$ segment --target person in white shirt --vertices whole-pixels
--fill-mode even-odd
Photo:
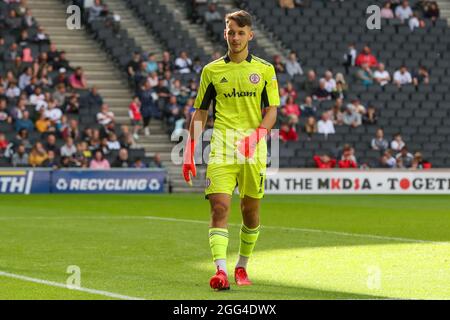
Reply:
[[[418,18],[416,13],[413,13],[413,15],[409,20],[408,24],[411,31],[414,31],[415,28],[419,28],[420,26],[420,22],[419,18]]]
[[[409,19],[413,14],[413,12],[410,6],[409,7],[409,3],[407,0],[403,0],[401,5],[397,6],[395,10],[395,16],[399,19],[403,21],[405,21]]]
[[[295,52],[291,52],[289,55],[288,59],[285,64],[286,72],[292,77],[296,76],[297,75],[303,75],[303,70],[300,64],[297,59],[296,53]]]
[[[379,84],[382,86],[386,85],[387,84],[391,81],[391,77],[388,71],[385,70],[385,66],[383,63],[379,63],[377,70],[374,73],[374,80]]]
[[[77,151],[77,150],[73,142],[73,140],[70,136],[66,139],[66,143],[61,147],[60,152],[61,156],[64,157],[72,157]]]
[[[114,121],[114,113],[110,111],[109,112],[109,108],[107,104],[103,104],[101,107],[101,111],[97,114],[97,122],[102,125],[105,126],[106,126],[112,122]]]
[[[391,149],[395,151],[400,152],[403,147],[405,146],[405,142],[402,139],[401,134],[397,133],[394,137],[394,139],[391,143]]]
[[[30,95],[29,99],[29,103],[35,106],[36,106],[39,101],[44,100],[45,100],[45,96],[42,92],[42,90],[40,87],[36,87],[34,93]]]
[[[412,83],[412,77],[406,66],[401,66],[400,69],[395,72],[393,78],[395,84],[399,87],[403,85],[410,84]]]
[[[333,80],[333,73],[329,70],[325,72],[325,77],[323,78],[325,82],[325,90],[326,90],[331,93],[332,92],[336,89],[336,82],[334,78]]]
[[[49,103],[48,106],[47,110],[44,111],[45,117],[49,118],[53,123],[60,123],[61,119],[63,115],[62,111],[58,108],[56,108],[56,104],[53,102],[54,103]]]
[[[180,53],[180,57],[178,57],[175,61],[175,67],[178,71],[178,72],[183,74],[190,73],[191,71],[192,66],[192,62],[185,51],[183,51]]]
[[[335,130],[333,122],[330,118],[330,113],[328,112],[324,112],[322,115],[321,120],[318,121],[318,133],[321,134],[327,135],[331,134],[335,134]]]

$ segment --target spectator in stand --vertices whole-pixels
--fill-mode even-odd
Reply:
[[[342,113],[343,99],[341,98],[337,98],[333,106],[330,111],[330,117],[336,127],[337,124],[338,126],[343,125],[343,111]]]
[[[59,165],[59,162],[57,157],[54,151],[49,150],[48,152],[47,150],[47,158],[43,163],[42,161],[41,167],[54,169],[58,169]]]
[[[280,95],[281,105],[285,105],[288,98],[288,97],[292,97],[295,101],[297,99],[298,95],[298,94],[293,85],[292,82],[288,81],[285,87],[281,88],[280,91]]]
[[[370,68],[377,67],[378,63],[378,62],[375,56],[371,53],[371,49],[366,45],[363,49],[361,53],[357,56],[355,63],[356,66],[361,66],[367,63]]]
[[[60,125],[63,115],[62,110],[56,107],[56,103],[53,100],[49,102],[47,110],[44,111],[45,116],[49,118],[51,120],[52,124],[53,125],[54,125],[58,128],[59,124]]]
[[[41,166],[43,162],[47,159],[48,155],[41,142],[36,142],[31,151],[29,157],[29,164],[33,167],[37,167]]]
[[[53,133],[56,129],[53,125],[52,127],[52,123],[50,120],[45,114],[44,110],[42,110],[38,119],[35,124],[36,130],[41,133],[42,133],[53,131]]]
[[[16,151],[13,155],[11,161],[13,167],[25,167],[29,165],[29,154],[26,152],[26,148],[24,144],[19,144]]]
[[[392,19],[394,18],[394,14],[391,8],[391,4],[390,1],[386,1],[384,4],[382,9],[381,10],[381,18],[388,19]]]
[[[440,16],[440,10],[436,1],[431,1],[429,5],[425,10],[424,15],[424,17],[433,21],[434,23]]]
[[[149,167],[156,168],[164,168],[164,166],[162,162],[161,157],[159,153],[155,153],[155,154],[149,166]]]
[[[215,3],[211,3],[208,5],[208,9],[204,14],[204,22],[205,20],[206,24],[210,24],[216,21],[222,21],[222,17],[220,13],[217,10],[216,5]]]
[[[177,72],[182,74],[191,73],[192,71],[192,65],[193,65],[191,60],[188,56],[186,51],[182,51],[180,54],[180,55],[175,61],[175,70],[177,70]]]
[[[395,72],[393,77],[393,81],[395,85],[400,88],[403,85],[411,84],[412,82],[412,77],[410,73],[405,65],[404,65],[400,67],[400,69]]]
[[[36,34],[33,40],[34,40],[34,42],[38,44],[47,43],[47,44],[50,42],[49,37],[44,31],[43,27],[41,26],[39,26]]]
[[[394,135],[394,138],[390,145],[390,147],[393,151],[397,152],[401,151],[402,148],[406,145],[402,138],[401,134],[399,133],[398,133]]]
[[[117,168],[128,168],[132,167],[132,164],[129,158],[128,150],[124,148],[121,148],[119,152],[118,156],[114,162],[112,163],[112,167]]]
[[[65,144],[61,147],[60,151],[60,155],[63,157],[67,157],[72,158],[77,151],[76,147],[72,138],[71,137],[67,137],[65,141]]]
[[[61,68],[58,70],[58,74],[55,80],[55,84],[62,84],[67,88],[69,85],[69,80],[67,76],[67,69],[65,68]]]
[[[413,13],[413,12],[410,6],[409,7],[409,3],[407,0],[403,0],[400,6],[397,6],[395,10],[395,16],[403,22],[408,20],[408,19],[412,17]]]
[[[161,61],[163,65],[163,71],[173,71],[175,68],[174,64],[172,61],[172,59],[170,54],[168,51],[164,51],[163,54],[162,61]]]
[[[330,93],[332,93],[336,88],[336,81],[333,77],[333,73],[330,71],[328,69],[325,73],[324,78],[323,77],[320,81],[324,80],[325,82],[325,90],[326,90]]]
[[[120,150],[121,146],[120,142],[118,141],[117,136],[114,132],[110,132],[108,135],[108,139],[107,144],[108,150]]]
[[[343,116],[343,122],[344,124],[352,127],[355,128],[361,125],[362,123],[362,117],[360,113],[356,111],[352,104],[349,104],[346,109]]]
[[[7,123],[11,124],[12,123],[12,119],[10,115],[10,113],[7,108],[7,99],[5,98],[0,98],[0,123]]]
[[[74,93],[72,93],[69,98],[65,106],[65,112],[69,114],[78,114],[79,112],[80,105],[78,99],[78,95]]]
[[[45,96],[42,92],[42,88],[38,86],[37,86],[34,91],[34,92],[29,98],[29,103],[34,106],[35,106],[35,108],[39,101],[45,100]]]
[[[129,63],[128,62],[127,69],[128,74],[130,77],[134,77],[136,72],[139,70],[142,60],[140,52],[136,51],[134,53],[133,51],[133,56]]]
[[[397,163],[397,161],[392,155],[391,151],[389,150],[385,150],[383,153],[383,154],[380,159],[380,167],[383,168],[388,168],[392,169],[396,167]]]
[[[417,86],[420,84],[429,84],[430,79],[429,77],[429,73],[426,67],[424,66],[419,66],[419,68],[417,72],[413,73],[413,83],[416,87]]]
[[[158,66],[157,64],[156,57],[155,53],[149,53],[147,58],[146,65],[146,70],[149,74],[158,70]]]
[[[350,43],[348,46],[347,52],[344,55],[344,61],[343,65],[344,65],[346,69],[346,73],[349,73],[349,68],[353,66],[355,66],[357,54],[357,51],[354,43]]]
[[[426,160],[423,159],[423,157],[422,153],[418,152],[417,151],[414,155],[414,158],[412,162],[411,169],[415,170],[420,169],[418,170],[425,169],[431,169],[432,166],[431,163]]]
[[[327,154],[323,154],[322,156],[316,155],[313,158],[314,161],[317,168],[322,169],[328,169],[335,168],[337,160],[332,158]]]
[[[366,125],[373,125],[377,124],[378,118],[375,107],[373,105],[369,105],[368,109],[367,107],[367,112],[363,115],[362,120],[363,124]]]
[[[377,70],[373,73],[373,78],[375,81],[377,83],[382,86],[386,85],[387,84],[391,81],[391,77],[388,71],[384,69],[386,68],[385,67],[384,63],[379,63]]]
[[[419,18],[418,14],[417,13],[413,13],[412,17],[409,19],[408,24],[411,31],[414,31],[414,29],[419,28],[424,28],[426,25],[424,20]]]
[[[275,55],[273,59],[273,65],[277,74],[282,74],[286,73],[286,68],[284,63],[282,62],[281,57],[280,55]]]
[[[312,116],[311,116],[309,117],[308,117],[304,127],[304,131],[307,135],[308,136],[308,140],[311,140],[312,135],[318,132],[316,118]]]
[[[88,89],[87,82],[84,73],[83,69],[81,67],[77,67],[75,70],[75,71],[69,78],[69,83],[72,88],[77,89]]]
[[[106,15],[108,11],[106,6],[103,4],[101,0],[94,0],[93,6],[89,7],[88,23],[89,22],[91,22],[100,17]]]
[[[109,111],[109,107],[105,102],[101,107],[101,109],[99,113],[98,112],[96,117],[98,123],[103,126],[106,126],[110,124],[115,122],[115,117],[113,112],[111,111]]]
[[[288,9],[292,9],[296,7],[295,6],[294,0],[278,0],[280,8]]]
[[[331,100],[331,93],[326,90],[326,83],[325,79],[321,79],[319,82],[319,86],[313,94],[312,99],[320,101]]]
[[[350,145],[346,144],[343,148],[343,152],[342,153],[341,158],[338,162],[339,169],[340,168],[357,168],[357,161],[355,156],[354,155],[354,150]]]
[[[297,123],[301,113],[298,104],[296,104],[293,98],[294,97],[288,97],[286,104],[284,107],[286,110],[286,114],[293,119],[297,120],[295,122]]]
[[[140,110],[143,120],[144,135],[148,136],[150,135],[149,125],[152,118],[156,118],[156,119],[160,118],[160,112],[158,107],[156,104],[155,93],[147,81],[142,88],[139,97],[141,104]],[[163,82],[159,81],[159,86],[161,86]]]
[[[45,149],[48,151],[52,151],[57,155],[59,155],[60,152],[60,148],[57,146],[57,142],[55,134],[54,135],[53,133],[48,135],[46,141],[45,145]]]
[[[129,114],[133,128],[133,136],[136,140],[139,139],[138,131],[141,129],[142,115],[140,111],[141,107],[141,103],[138,96],[137,95],[133,97],[133,101],[130,103],[129,108]]]
[[[336,84],[336,86],[334,90],[333,88],[332,95],[333,99],[337,99],[339,98],[343,99],[345,98],[347,94],[348,86],[345,79],[343,74],[341,73],[337,73],[335,78]]]
[[[61,83],[56,86],[56,91],[53,92],[52,97],[54,100],[58,108],[62,108],[66,100],[66,95],[67,93],[65,85],[62,83]]]
[[[280,129],[280,134],[279,132],[280,138],[283,142],[293,141],[297,141],[298,139],[298,135],[295,128],[295,125],[287,123],[282,123]]]
[[[287,73],[292,77],[294,77],[297,75],[303,75],[303,70],[301,66],[299,61],[298,61],[296,53],[293,51],[291,51],[289,55],[285,65]]]
[[[354,110],[362,115],[366,113],[366,109],[364,105],[361,104],[359,99],[357,98],[353,98],[348,106],[352,108]]]
[[[383,152],[389,148],[389,143],[384,137],[384,133],[383,129],[379,128],[380,129],[377,129],[375,137],[373,138],[371,142],[371,146],[372,150],[375,150]]]
[[[8,147],[9,143],[4,133],[0,132],[0,157],[4,157],[5,152]]]
[[[323,135],[328,136],[330,134],[335,134],[335,130],[333,122],[330,118],[330,116],[329,112],[324,112],[323,114],[322,112],[321,120],[319,120],[317,124],[318,130],[317,132],[320,134],[325,134]]]
[[[316,74],[314,70],[309,70],[307,74],[307,78],[301,85],[301,90],[305,91],[308,96],[312,96],[312,94],[316,91],[319,86],[319,83],[316,77]]]
[[[103,103],[103,99],[99,93],[98,91],[98,87],[94,85],[91,89],[86,99],[86,103],[91,109],[95,109],[100,108]]]
[[[25,110],[23,113],[23,117],[19,119],[16,120],[15,123],[14,122],[16,132],[18,132],[23,129],[27,130],[28,132],[32,132],[34,129],[34,124],[30,118],[30,116],[29,111]]]
[[[404,168],[409,168],[413,165],[412,164],[414,157],[408,150],[406,146],[404,146],[396,156],[396,159],[401,161],[402,164]]]
[[[312,99],[310,96],[306,96],[304,102],[300,107],[302,117],[303,117],[307,118],[311,116],[316,117],[317,112],[317,108],[314,104]]]
[[[362,84],[366,86],[367,87],[372,85],[374,81],[374,75],[369,65],[370,64],[365,63],[363,64],[362,64],[360,68],[359,67],[356,73],[356,78],[360,80]]]
[[[139,169],[143,169],[148,168],[148,165],[144,163],[140,157],[136,157],[134,162],[132,166],[134,168]]]
[[[107,159],[105,159],[103,154],[101,150],[97,150],[94,155],[94,158],[91,160],[90,165],[90,169],[97,169],[95,170],[101,169],[99,170],[106,169],[110,169],[110,165]]]

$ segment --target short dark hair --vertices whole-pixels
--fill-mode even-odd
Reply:
[[[231,13],[228,13],[225,17],[225,21],[227,25],[231,19],[232,20],[235,21],[238,25],[239,27],[243,27],[247,26],[252,27],[252,17],[247,11],[243,10],[239,10]]]

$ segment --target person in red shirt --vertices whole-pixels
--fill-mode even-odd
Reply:
[[[371,68],[376,67],[378,66],[378,62],[376,58],[372,53],[371,55],[371,49],[367,46],[366,45],[363,49],[363,50],[357,57],[355,63],[356,66],[361,66],[364,64],[368,64]]]
[[[329,155],[325,154],[321,156],[317,155],[314,156],[313,159],[317,168],[322,169],[330,169],[335,167],[336,165],[336,159],[332,159]]]
[[[1,157],[7,148],[9,143],[8,142],[6,138],[4,133],[0,133],[0,155]]]
[[[343,153],[341,159],[338,163],[339,168],[357,168],[357,163],[356,159],[354,155],[354,149],[349,145],[345,145],[343,149]]]
[[[285,123],[281,125],[281,126],[279,134],[280,138],[283,142],[293,141],[297,141],[298,139],[298,135],[295,129],[295,127],[294,125],[290,125],[286,123]]]
[[[131,119],[131,122],[133,126],[133,136],[136,140],[139,138],[138,133],[141,128],[142,116],[140,110],[141,104],[140,100],[138,96],[134,96],[132,101],[129,106],[129,115]]]

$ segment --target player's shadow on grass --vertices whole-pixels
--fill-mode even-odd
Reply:
[[[262,292],[268,296],[275,300],[288,300],[290,299],[295,300],[299,299],[304,300],[341,299],[341,300],[350,299],[393,299],[393,298],[377,295],[362,294],[339,291],[317,289],[298,286],[289,286],[275,283],[268,281],[257,281],[254,285],[247,287],[239,287],[233,286],[229,293],[233,294],[234,292],[242,294],[244,292],[248,295],[248,299],[252,300],[252,292],[256,295],[255,299],[261,299],[257,296]]]

